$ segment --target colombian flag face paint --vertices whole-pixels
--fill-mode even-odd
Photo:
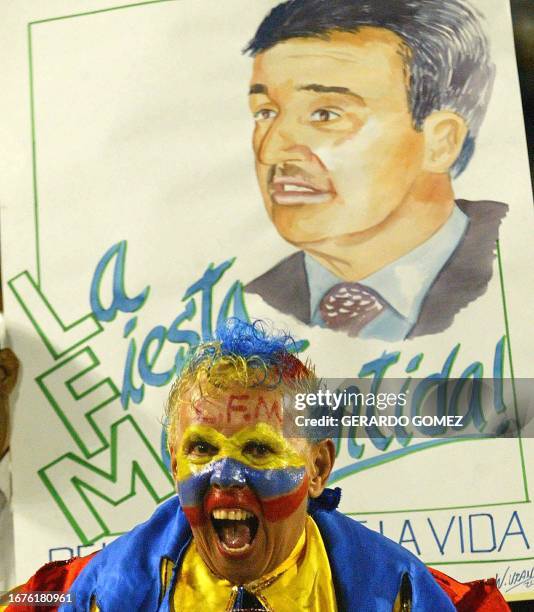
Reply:
[[[238,507],[245,506],[262,513],[269,522],[285,519],[293,513],[305,497],[307,490],[307,480],[305,468],[257,469],[230,458],[225,458],[212,463],[199,473],[179,483],[178,489],[183,509],[192,526],[196,526],[216,507]],[[237,486],[246,489],[241,492],[223,491]],[[220,489],[209,490],[214,485]]]
[[[182,398],[175,436],[176,445],[172,449],[172,464],[182,507],[192,528],[195,546],[204,562],[215,575],[226,578],[233,584],[246,584],[272,572],[290,555],[305,527],[309,485],[308,462],[313,460],[307,441],[286,439],[282,432],[284,396],[279,389],[243,388],[237,386],[210,393],[195,387]]]
[[[298,508],[306,496],[308,484],[304,458],[272,427],[264,423],[259,423],[254,426],[244,428],[229,438],[211,427],[203,425],[191,425],[184,433],[177,458],[177,484],[182,507],[192,527],[196,527],[209,520],[214,511],[220,509],[237,508],[274,522],[286,519]]]

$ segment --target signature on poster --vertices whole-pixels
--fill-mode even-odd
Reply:
[[[515,589],[522,587],[522,590],[531,590],[534,586],[534,565],[532,565],[523,569],[516,569],[512,570],[508,565],[502,574],[497,574],[496,577],[497,585],[500,590],[506,593],[512,592]]]

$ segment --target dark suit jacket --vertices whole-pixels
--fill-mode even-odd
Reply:
[[[458,199],[457,204],[469,221],[466,232],[461,241],[434,281],[423,302],[418,320],[408,335],[410,338],[445,331],[452,323],[455,315],[473,301],[483,295],[492,276],[493,262],[496,256],[496,243],[498,239],[500,223],[507,213],[508,205],[490,201],[470,202]],[[310,294],[304,262],[304,252],[297,252],[279,263],[274,267],[245,286],[245,292],[259,295],[269,304],[284,313],[292,315],[307,324],[311,323],[310,302]]]

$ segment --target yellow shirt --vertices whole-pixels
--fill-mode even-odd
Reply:
[[[337,612],[337,608],[329,563],[320,533],[313,519],[308,516],[305,530],[288,559],[271,574],[248,586],[263,603],[267,610],[274,612],[300,611],[319,612]],[[193,540],[186,553],[173,597],[173,608],[175,612],[186,612],[199,609],[209,612],[222,612],[232,608],[237,593],[230,583],[213,575],[203,562],[199,555]],[[161,567],[161,592],[167,592],[174,565],[170,560],[163,560]],[[411,605],[401,603],[399,594],[393,608],[393,612],[410,612]],[[96,603],[91,601],[91,612],[100,612]],[[255,591],[256,585],[268,585]],[[0,612],[8,607],[0,604]]]
[[[244,586],[259,599],[268,611],[283,612],[294,610],[314,612],[337,612],[337,607],[329,562],[320,532],[312,518],[308,516],[304,532],[288,559],[273,572],[257,581]],[[229,582],[212,574],[200,557],[193,540],[186,553],[173,597],[174,609],[178,612],[199,609],[221,612],[232,609],[237,593],[237,588],[232,586]]]

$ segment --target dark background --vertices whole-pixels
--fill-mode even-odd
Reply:
[[[534,118],[533,109],[534,87],[534,0],[511,0],[513,22],[514,26],[515,42],[521,88],[530,162],[531,178],[534,184]],[[534,612],[534,600],[527,602],[512,603],[511,607],[514,612]]]
[[[522,95],[525,122],[528,141],[531,175],[534,178],[534,118],[533,109],[534,87],[534,0],[511,0],[517,58]],[[534,606],[529,609],[534,612]]]

